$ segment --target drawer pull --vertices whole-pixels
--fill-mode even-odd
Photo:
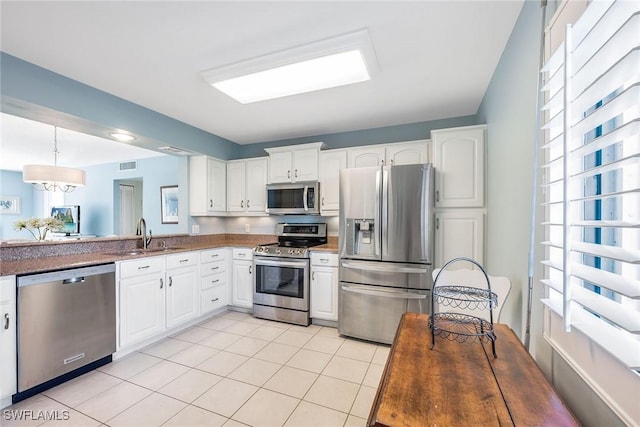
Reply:
[[[160,278],[160,289],[164,288],[163,287],[163,280],[164,279]]]
[[[212,299],[211,302],[217,302],[219,299],[219,297]]]
[[[319,260],[324,263],[328,263],[329,261],[329,259],[327,258],[320,258]]]
[[[178,263],[182,263],[187,262],[190,260],[188,259],[182,259],[178,261],[180,262]]]
[[[169,287],[173,286],[172,285],[172,277],[169,277]]]
[[[138,270],[144,270],[150,268],[150,265],[146,265],[144,266],[140,266],[139,265]]]
[[[220,279],[216,279],[211,281],[212,284],[216,283],[220,281]]]
[[[4,329],[7,330],[9,329],[10,320],[8,312],[4,314],[5,322]]]
[[[211,254],[211,257],[214,258],[218,257],[220,255],[218,254]]]
[[[236,255],[244,257],[245,255],[246,257],[246,253],[239,253]]]
[[[220,268],[219,266],[215,266],[217,267],[212,267],[211,270],[216,270]]]

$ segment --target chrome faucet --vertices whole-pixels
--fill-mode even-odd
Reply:
[[[148,246],[152,239],[152,234],[150,229],[149,232],[149,236],[147,239],[147,234],[146,223],[145,218],[141,217],[138,222],[137,228],[136,235],[141,235],[142,239],[142,248],[146,250]]]

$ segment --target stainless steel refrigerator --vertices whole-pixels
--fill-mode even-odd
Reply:
[[[434,244],[434,175],[431,163],[385,167],[350,168],[340,171],[340,201],[339,334],[382,343],[392,343],[401,315],[407,311],[429,313]]]

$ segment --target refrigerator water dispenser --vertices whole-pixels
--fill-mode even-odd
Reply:
[[[346,220],[347,240],[347,246],[346,250],[348,255],[357,255],[365,257],[370,256],[378,256],[375,249],[376,243],[375,224],[373,219],[361,219],[349,218]]]

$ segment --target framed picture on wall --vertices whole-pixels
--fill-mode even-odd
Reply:
[[[161,186],[161,224],[178,224],[178,206],[179,198],[178,185],[173,186]]]
[[[0,214],[4,214],[13,215],[20,214],[20,196],[12,196],[0,195]]]

